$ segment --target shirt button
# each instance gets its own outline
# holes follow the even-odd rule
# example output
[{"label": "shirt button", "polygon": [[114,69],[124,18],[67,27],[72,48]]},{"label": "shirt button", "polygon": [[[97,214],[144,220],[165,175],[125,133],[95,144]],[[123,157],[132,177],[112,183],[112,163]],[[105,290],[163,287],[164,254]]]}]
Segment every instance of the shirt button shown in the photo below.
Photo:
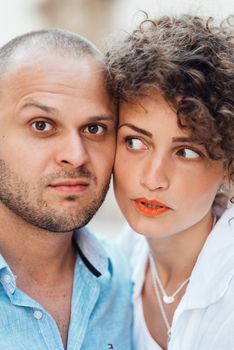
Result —
[{"label": "shirt button", "polygon": [[37,310],[36,311],[35,310],[33,314],[36,319],[40,320],[41,319],[43,315],[41,311]]},{"label": "shirt button", "polygon": [[11,282],[11,276],[7,274],[6,273],[3,277],[4,282],[8,284],[12,283]]}]

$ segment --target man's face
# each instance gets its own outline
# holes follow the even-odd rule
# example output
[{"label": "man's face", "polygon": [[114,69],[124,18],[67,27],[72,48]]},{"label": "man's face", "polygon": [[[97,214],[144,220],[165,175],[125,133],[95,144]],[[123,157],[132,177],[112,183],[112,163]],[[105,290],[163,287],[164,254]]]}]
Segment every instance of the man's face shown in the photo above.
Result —
[{"label": "man's face", "polygon": [[101,64],[90,56],[75,58],[62,57],[55,53],[51,52],[46,55],[40,53],[28,55],[17,60],[0,83],[1,92],[0,105],[0,209],[17,215],[33,225],[50,231],[61,232],[67,232],[84,225],[90,220],[103,201],[107,190],[112,169],[115,150],[115,127],[116,119],[114,109],[105,89]]}]

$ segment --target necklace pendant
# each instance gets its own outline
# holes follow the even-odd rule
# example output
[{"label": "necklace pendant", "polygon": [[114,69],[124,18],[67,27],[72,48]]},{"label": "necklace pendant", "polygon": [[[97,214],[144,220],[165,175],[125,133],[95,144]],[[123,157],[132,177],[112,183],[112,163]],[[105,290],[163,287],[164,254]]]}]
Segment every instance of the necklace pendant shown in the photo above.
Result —
[{"label": "necklace pendant", "polygon": [[175,297],[173,296],[164,295],[163,298],[163,302],[166,304],[171,304],[175,301]]},{"label": "necklace pendant", "polygon": [[169,345],[169,343],[171,339],[171,329],[168,329],[167,335],[168,335],[167,342]]}]

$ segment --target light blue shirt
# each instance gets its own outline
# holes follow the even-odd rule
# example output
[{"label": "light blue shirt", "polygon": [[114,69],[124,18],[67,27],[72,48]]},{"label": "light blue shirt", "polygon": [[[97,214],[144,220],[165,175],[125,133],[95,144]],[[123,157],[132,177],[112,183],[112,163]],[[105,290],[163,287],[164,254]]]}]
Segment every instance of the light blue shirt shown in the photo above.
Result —
[{"label": "light blue shirt", "polygon": [[[78,255],[75,268],[71,313],[67,346],[67,350],[131,350],[131,326],[132,322],[131,297],[131,282],[123,258],[118,255],[113,248],[108,247],[108,258],[104,249],[93,235],[89,233],[87,229],[84,228],[75,232],[74,237],[77,243]],[[0,254],[0,350],[64,350],[62,340],[56,323],[52,316],[37,302],[17,288],[16,280],[4,258]]]}]

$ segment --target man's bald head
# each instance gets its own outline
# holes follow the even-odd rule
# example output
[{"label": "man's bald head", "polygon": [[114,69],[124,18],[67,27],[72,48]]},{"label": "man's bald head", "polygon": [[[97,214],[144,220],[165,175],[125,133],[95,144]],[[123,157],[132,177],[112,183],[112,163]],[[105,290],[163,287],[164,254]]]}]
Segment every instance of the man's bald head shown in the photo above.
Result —
[{"label": "man's bald head", "polygon": [[9,67],[17,61],[42,51],[46,53],[52,51],[62,56],[76,58],[87,55],[95,57],[98,61],[103,62],[102,55],[96,47],[85,38],[75,33],[59,29],[48,29],[44,30],[34,31],[16,37],[0,48],[0,74],[6,73]]}]

